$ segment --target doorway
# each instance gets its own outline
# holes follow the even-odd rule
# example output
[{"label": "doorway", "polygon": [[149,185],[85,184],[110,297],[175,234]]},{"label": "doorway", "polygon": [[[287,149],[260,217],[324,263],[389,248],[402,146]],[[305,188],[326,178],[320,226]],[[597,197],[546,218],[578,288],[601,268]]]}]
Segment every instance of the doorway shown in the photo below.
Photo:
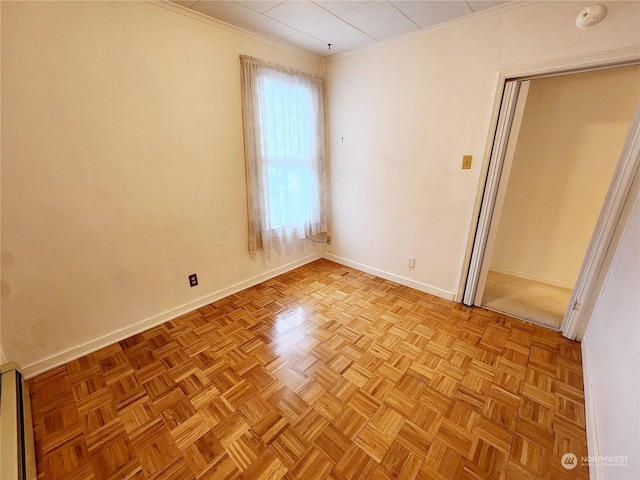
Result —
[{"label": "doorway", "polygon": [[[474,256],[481,252],[481,260],[475,271],[471,264],[467,284],[473,286],[469,280],[476,276],[475,291],[465,288],[465,303],[478,305],[560,330],[572,298],[572,292],[580,274],[589,245],[611,183],[640,95],[640,66],[635,65],[540,78],[518,83],[515,94],[506,88],[502,109],[512,101],[511,113],[499,122],[496,143],[499,139],[501,121],[504,153],[499,171],[493,173],[496,182],[494,204],[483,204],[478,230],[482,231],[482,211],[487,212],[484,246],[474,242]],[[486,185],[490,189],[491,171]]]}]

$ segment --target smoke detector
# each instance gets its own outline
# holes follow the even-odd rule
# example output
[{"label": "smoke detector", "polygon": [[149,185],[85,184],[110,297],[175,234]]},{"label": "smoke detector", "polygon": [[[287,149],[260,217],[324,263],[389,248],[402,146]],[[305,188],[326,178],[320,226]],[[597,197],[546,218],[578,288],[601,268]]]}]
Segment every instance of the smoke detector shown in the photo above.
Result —
[{"label": "smoke detector", "polygon": [[607,11],[606,7],[600,4],[594,4],[594,5],[584,8],[578,15],[576,19],[576,26],[579,28],[586,28],[599,23],[606,17]]}]

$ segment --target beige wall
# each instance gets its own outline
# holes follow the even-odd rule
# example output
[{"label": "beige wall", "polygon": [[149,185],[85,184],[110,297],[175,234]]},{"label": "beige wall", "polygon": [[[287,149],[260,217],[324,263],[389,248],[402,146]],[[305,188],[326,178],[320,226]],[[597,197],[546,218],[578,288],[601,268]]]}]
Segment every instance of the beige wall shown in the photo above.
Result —
[{"label": "beige wall", "polygon": [[[480,180],[499,72],[534,64],[558,62],[568,58],[590,58],[597,53],[628,47],[640,56],[638,29],[640,4],[636,2],[611,2],[605,22],[582,31],[575,27],[575,17],[588,2],[535,2],[515,5],[509,9],[371,48],[331,59],[324,65],[332,189],[332,258],[345,262],[449,298],[458,293],[469,243]],[[473,154],[474,162],[471,170],[460,170],[463,154]],[[405,267],[408,256],[416,258],[415,269]]]},{"label": "beige wall", "polygon": [[640,101],[640,66],[635,66],[573,75],[533,80],[530,85],[524,117],[518,140],[490,268],[526,277],[573,288],[636,108]]},{"label": "beige wall", "polygon": [[[304,246],[265,259],[248,255],[243,143],[241,116],[239,53],[248,54],[318,74],[320,62],[146,2],[2,2],[2,343],[6,356],[28,368],[31,373],[73,356],[202,303],[205,299],[295,262],[303,261],[314,251]],[[189,289],[187,276],[196,271],[201,285]]]},{"label": "beige wall", "polygon": [[[310,257],[311,249],[299,249],[266,259],[251,259],[247,253],[238,53],[246,53],[315,73],[321,69],[316,61],[145,2],[2,2],[2,352],[33,372],[183,310],[221,292]],[[460,280],[499,70],[527,64],[584,56],[627,46],[638,52],[638,2],[612,2],[605,23],[580,31],[572,25],[584,2],[541,2],[521,6],[333,59],[325,65],[332,190],[332,255],[447,296],[453,296]],[[474,154],[474,165],[471,171],[459,170],[462,154]],[[201,286],[190,290],[185,277],[197,271]],[[405,269],[406,256],[417,257],[415,270]]]}]

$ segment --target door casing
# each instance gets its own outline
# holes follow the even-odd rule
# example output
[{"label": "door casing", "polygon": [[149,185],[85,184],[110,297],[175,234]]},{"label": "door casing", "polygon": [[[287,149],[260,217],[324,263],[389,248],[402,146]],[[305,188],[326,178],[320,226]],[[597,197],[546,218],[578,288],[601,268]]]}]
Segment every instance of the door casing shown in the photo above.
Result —
[{"label": "door casing", "polygon": [[[542,64],[500,72],[498,79],[490,132],[487,143],[482,171],[479,180],[473,217],[471,221],[463,271],[461,275],[456,300],[468,305],[473,305],[479,302],[488,269],[482,267],[487,245],[491,241],[490,234],[492,220],[499,197],[499,190],[506,187],[507,178],[502,181],[502,175],[506,173],[504,164],[513,120],[519,121],[516,114],[518,91],[523,81],[539,78],[640,64],[637,50],[626,48],[583,58],[569,59],[557,62]],[[640,164],[640,105],[633,121],[600,214],[569,304],[561,329],[565,337],[580,340],[585,331],[593,308],[593,298],[597,296],[597,278],[605,263],[607,252],[635,174]]]}]

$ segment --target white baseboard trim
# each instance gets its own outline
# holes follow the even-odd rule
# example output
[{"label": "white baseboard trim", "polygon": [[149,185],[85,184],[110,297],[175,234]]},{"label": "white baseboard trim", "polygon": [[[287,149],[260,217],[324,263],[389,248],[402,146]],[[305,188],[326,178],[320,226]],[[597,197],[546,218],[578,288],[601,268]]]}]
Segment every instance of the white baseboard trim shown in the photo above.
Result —
[{"label": "white baseboard trim", "polygon": [[321,258],[320,254],[315,253],[268,271],[195,300],[166,311],[125,328],[117,330],[111,333],[33,363],[23,367],[22,372],[27,379],[47,371],[125,339],[131,336],[154,327],[204,306],[284,273]]},{"label": "white baseboard trim", "polygon": [[393,282],[439,297],[444,299],[453,301],[455,296],[454,292],[447,291],[439,288],[398,275],[391,273],[366,265],[356,262],[328,253],[323,253],[322,257],[334,262],[368,273]]},{"label": "white baseboard trim", "polygon": [[[596,417],[595,406],[593,402],[592,395],[593,389],[591,379],[592,381],[591,368],[589,359],[588,338],[585,334],[582,339],[581,344],[585,401],[585,408],[587,440],[588,455],[591,457],[600,455],[599,442],[598,444]],[[599,464],[589,466],[589,475],[591,480],[603,479]]]},{"label": "white baseboard trim", "polygon": [[495,272],[535,281],[558,287],[565,288],[573,290],[574,286],[572,285],[543,278],[532,275],[502,269],[496,268],[491,268],[488,270]]}]

